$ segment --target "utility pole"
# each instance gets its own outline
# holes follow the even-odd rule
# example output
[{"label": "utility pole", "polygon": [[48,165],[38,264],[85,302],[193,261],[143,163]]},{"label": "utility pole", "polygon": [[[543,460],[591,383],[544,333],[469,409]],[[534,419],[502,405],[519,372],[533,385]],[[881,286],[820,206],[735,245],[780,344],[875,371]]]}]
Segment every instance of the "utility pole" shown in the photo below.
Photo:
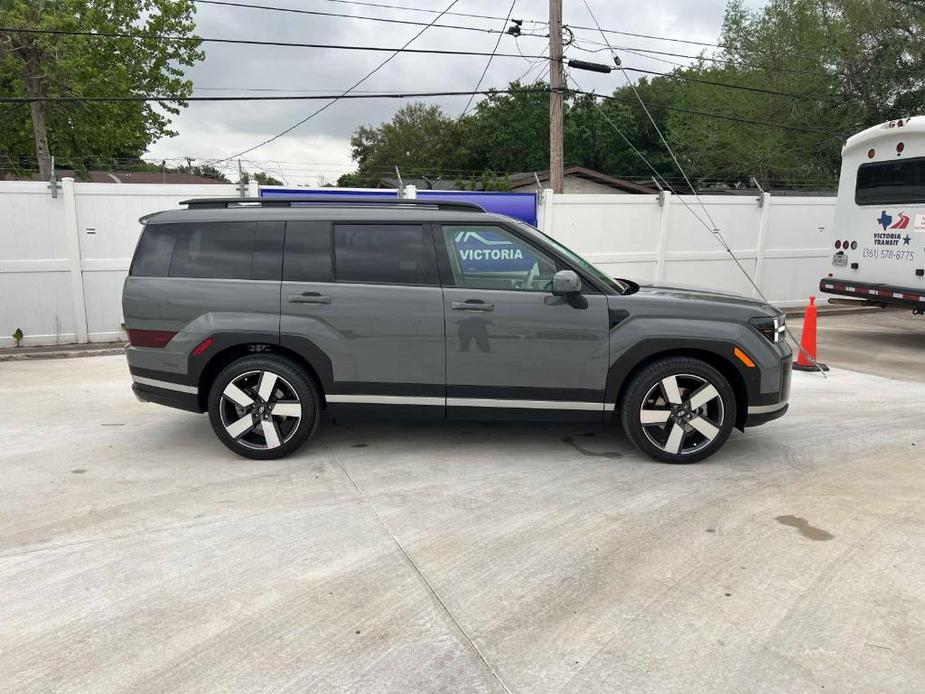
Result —
[{"label": "utility pole", "polygon": [[549,0],[549,70],[550,74],[549,119],[550,153],[549,158],[550,186],[554,193],[562,193],[564,184],[563,177],[564,156],[563,135],[563,91],[564,85],[562,55],[562,0]]}]

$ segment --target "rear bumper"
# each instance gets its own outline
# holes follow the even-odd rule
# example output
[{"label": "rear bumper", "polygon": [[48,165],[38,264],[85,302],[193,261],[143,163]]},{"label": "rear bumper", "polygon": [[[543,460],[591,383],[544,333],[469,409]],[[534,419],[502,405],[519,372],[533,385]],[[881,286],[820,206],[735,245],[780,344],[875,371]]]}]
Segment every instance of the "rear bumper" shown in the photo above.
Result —
[{"label": "rear bumper", "polygon": [[826,293],[833,294],[866,300],[878,304],[886,304],[906,306],[913,308],[925,308],[925,289],[917,289],[844,280],[822,279],[819,284],[820,291]]},{"label": "rear bumper", "polygon": [[197,413],[202,412],[197,395],[162,389],[145,385],[135,382],[132,386],[133,392],[139,401],[153,403]]}]

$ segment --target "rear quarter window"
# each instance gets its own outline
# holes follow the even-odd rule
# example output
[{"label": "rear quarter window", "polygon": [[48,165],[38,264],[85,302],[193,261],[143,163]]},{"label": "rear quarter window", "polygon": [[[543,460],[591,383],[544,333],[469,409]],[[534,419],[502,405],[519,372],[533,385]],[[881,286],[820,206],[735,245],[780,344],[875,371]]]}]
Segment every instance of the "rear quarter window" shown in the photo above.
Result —
[{"label": "rear quarter window", "polygon": [[146,227],[142,234],[131,271],[132,276],[225,279],[280,280],[282,263],[283,222],[207,222],[201,223],[154,224]]}]

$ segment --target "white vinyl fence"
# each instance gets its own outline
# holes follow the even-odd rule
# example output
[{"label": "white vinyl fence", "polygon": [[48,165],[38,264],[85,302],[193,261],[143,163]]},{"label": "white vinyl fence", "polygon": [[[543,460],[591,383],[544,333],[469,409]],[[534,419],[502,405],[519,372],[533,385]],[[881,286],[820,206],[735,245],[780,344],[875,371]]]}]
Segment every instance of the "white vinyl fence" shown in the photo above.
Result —
[{"label": "white vinyl fence", "polygon": [[[26,345],[123,340],[120,291],[140,230],[139,217],[155,211],[178,207],[179,201],[193,197],[238,195],[235,185],[155,185],[77,183],[65,178],[56,198],[52,198],[47,182],[0,182],[0,347],[13,346],[12,332],[22,328]],[[554,195],[546,191],[540,215],[540,227],[610,273],[640,281],[663,281],[751,294],[751,287],[709,232],[673,197],[622,195]],[[761,205],[756,198],[710,196],[704,202],[744,266],[756,279],[769,299],[780,305],[801,305],[816,288],[827,267],[829,233],[834,213],[834,198],[764,198]],[[702,214],[694,200],[688,201],[692,208]],[[252,183],[249,195],[258,194]]]},{"label": "white vinyl fence", "polygon": [[[539,218],[540,228],[613,276],[632,279],[643,284],[649,282],[700,287],[757,297],[756,291],[709,228],[709,220],[695,197],[663,193],[659,196],[554,194],[545,190]],[[776,197],[766,194],[759,196],[701,196],[707,210],[738,259],[769,301],[784,308],[807,305],[809,295],[818,293],[818,283],[828,269],[833,251],[830,242],[836,197]],[[695,214],[708,224],[700,223]]]},{"label": "white vinyl fence", "polygon": [[235,185],[163,185],[75,183],[70,179],[63,179],[56,198],[52,198],[47,182],[0,182],[0,347],[14,345],[11,334],[19,327],[25,335],[23,345],[113,341],[122,339],[121,290],[141,228],[139,218],[154,211],[179,207],[178,202],[193,197],[238,195]]}]

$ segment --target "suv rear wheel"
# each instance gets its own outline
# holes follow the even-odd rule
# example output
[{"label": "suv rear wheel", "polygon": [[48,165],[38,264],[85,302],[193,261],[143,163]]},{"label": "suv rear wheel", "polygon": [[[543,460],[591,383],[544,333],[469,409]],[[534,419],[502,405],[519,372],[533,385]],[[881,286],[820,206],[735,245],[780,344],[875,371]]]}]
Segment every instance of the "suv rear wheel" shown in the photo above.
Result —
[{"label": "suv rear wheel", "polygon": [[287,359],[271,355],[255,355],[240,359],[232,363],[219,373],[210,390],[208,406],[210,422],[218,438],[231,450],[247,458],[267,460],[284,457],[299,448],[314,432],[318,423],[320,398],[312,380],[304,371]]},{"label": "suv rear wheel", "polygon": [[693,463],[704,459],[719,450],[731,433],[736,414],[736,404],[734,392],[725,377],[711,365],[695,358],[677,357],[660,360],[646,367],[631,379],[623,399],[621,417],[624,430],[635,446],[655,460],[670,463]]}]

